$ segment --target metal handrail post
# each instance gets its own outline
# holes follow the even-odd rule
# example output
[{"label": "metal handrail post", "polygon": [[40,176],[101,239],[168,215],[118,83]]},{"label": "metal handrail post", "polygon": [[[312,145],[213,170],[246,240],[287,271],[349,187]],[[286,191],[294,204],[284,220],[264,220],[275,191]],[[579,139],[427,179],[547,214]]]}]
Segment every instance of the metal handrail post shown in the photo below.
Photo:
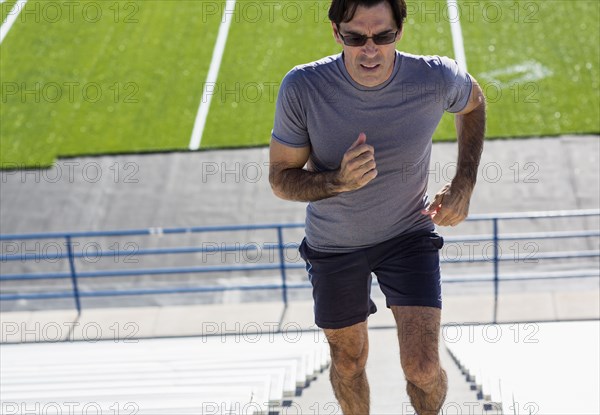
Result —
[{"label": "metal handrail post", "polygon": [[79,316],[81,313],[81,309],[80,296],[78,286],[77,276],[75,268],[74,257],[73,253],[71,240],[71,236],[66,236],[66,244],[68,255],[71,276],[73,288],[73,294],[78,314]]},{"label": "metal handrail post", "polygon": [[493,323],[496,324],[497,322],[498,302],[499,280],[499,248],[498,225],[498,218],[493,218],[493,232],[494,254],[494,261],[493,265],[494,273],[493,271],[494,279],[494,306]]},{"label": "metal handrail post", "polygon": [[282,293],[284,306],[286,309],[288,304],[287,287],[287,283],[285,262],[284,251],[283,239],[283,235],[282,226],[277,226],[278,237],[279,255],[281,276],[282,280]]}]

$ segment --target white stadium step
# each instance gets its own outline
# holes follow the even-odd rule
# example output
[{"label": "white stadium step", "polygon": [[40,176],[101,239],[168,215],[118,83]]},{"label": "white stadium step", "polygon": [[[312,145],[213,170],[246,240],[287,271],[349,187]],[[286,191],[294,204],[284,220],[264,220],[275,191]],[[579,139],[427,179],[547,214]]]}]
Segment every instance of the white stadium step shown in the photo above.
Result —
[{"label": "white stadium step", "polygon": [[259,382],[263,382],[269,386],[269,404],[274,405],[282,405],[281,397],[285,395],[284,386],[285,368],[270,368],[262,369],[258,368],[247,374],[244,370],[219,369],[208,371],[185,373],[161,373],[159,377],[152,379],[135,374],[125,377],[111,377],[99,378],[95,376],[91,379],[79,379],[75,382],[72,376],[57,379],[51,375],[43,377],[36,376],[33,380],[30,375],[20,379],[15,377],[10,384],[0,383],[0,388],[4,394],[9,395],[13,392],[28,391],[51,391],[55,393],[64,390],[76,391],[92,389],[98,391],[107,388],[127,388],[133,385],[149,388],[155,388],[167,386],[184,385],[196,386],[207,385],[219,385],[226,386],[239,383],[248,384]]},{"label": "white stadium step", "polygon": [[212,391],[210,395],[205,395],[198,393],[184,395],[180,394],[171,395],[161,394],[150,397],[143,397],[133,396],[129,399],[122,401],[95,399],[89,400],[79,400],[71,399],[64,401],[56,399],[49,401],[41,401],[36,399],[28,401],[2,401],[2,415],[12,415],[28,413],[39,414],[46,413],[50,414],[61,413],[85,413],[110,413],[143,414],[152,415],[161,413],[178,415],[183,413],[204,414],[250,415],[267,413],[269,407],[253,400],[252,392],[246,388],[224,391]]},{"label": "white stadium step", "polygon": [[251,339],[234,336],[146,339],[127,342],[102,341],[88,342],[35,343],[0,345],[0,403],[2,413],[17,414],[39,406],[34,410],[50,412],[52,405],[61,405],[60,410],[64,413],[70,403],[88,405],[108,411],[118,409],[122,413],[128,413],[124,406],[129,402],[138,414],[199,413],[258,414],[267,413],[292,398],[329,365],[329,349],[323,339],[316,339],[311,333],[299,333],[293,340],[280,334],[270,333],[259,338],[254,334]]},{"label": "white stadium step", "polygon": [[297,380],[298,364],[297,360],[283,359],[274,359],[256,362],[206,362],[200,365],[191,361],[186,367],[173,367],[170,372],[165,372],[164,364],[161,368],[143,366],[139,367],[124,366],[119,363],[109,363],[104,365],[104,370],[97,369],[93,370],[84,364],[79,364],[75,367],[63,367],[59,366],[30,368],[24,367],[22,371],[18,370],[2,370],[3,376],[0,381],[0,385],[6,385],[4,379],[9,378],[11,384],[30,384],[34,375],[37,382],[72,382],[74,375],[84,373],[85,378],[77,381],[85,383],[92,381],[104,381],[108,382],[120,380],[134,382],[140,379],[155,378],[159,376],[165,378],[195,379],[200,378],[214,378],[217,373],[221,376],[230,376],[233,372],[239,376],[247,374],[258,374],[275,371],[281,373],[281,380],[277,379],[277,384],[282,383],[283,396],[287,397],[295,395],[297,387]]},{"label": "white stadium step", "polygon": [[461,336],[446,336],[446,347],[460,367],[476,385],[485,399],[500,405],[502,413],[514,415],[535,413],[544,414],[600,414],[600,354],[600,321],[549,322],[514,324],[459,326],[453,327],[453,331],[459,328]]}]

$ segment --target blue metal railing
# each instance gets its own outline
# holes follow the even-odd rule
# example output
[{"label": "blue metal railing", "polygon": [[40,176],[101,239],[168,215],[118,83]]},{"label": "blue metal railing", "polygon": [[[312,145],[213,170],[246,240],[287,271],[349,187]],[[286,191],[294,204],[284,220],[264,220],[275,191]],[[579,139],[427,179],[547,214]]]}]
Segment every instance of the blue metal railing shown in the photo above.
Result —
[{"label": "blue metal railing", "polygon": [[[63,239],[67,252],[4,253],[9,246],[3,247],[0,262],[4,264],[14,261],[68,260],[68,271],[7,274],[0,271],[0,281],[71,279],[71,291],[58,292],[14,293],[0,293],[0,301],[35,299],[73,298],[77,312],[82,313],[81,297],[109,297],[114,296],[228,291],[233,290],[281,290],[284,307],[288,305],[288,290],[311,287],[309,283],[288,283],[287,269],[304,269],[304,263],[290,263],[285,256],[285,250],[291,248],[297,249],[298,244],[294,242],[284,243],[284,230],[303,228],[304,224],[267,224],[262,225],[174,228],[153,228],[133,230],[91,232],[47,233],[0,235],[0,242]],[[450,260],[442,258],[442,262],[460,263],[492,262],[493,268],[492,276],[444,280],[448,283],[469,282],[494,282],[494,322],[496,322],[499,286],[500,281],[598,277],[600,272],[591,271],[567,272],[553,276],[545,274],[537,275],[500,276],[500,262],[512,260],[501,256],[499,247],[501,242],[506,241],[600,237],[600,230],[559,231],[500,234],[498,222],[531,219],[551,219],[573,217],[600,217],[600,210],[589,210],[472,215],[467,222],[492,221],[492,233],[451,237],[445,237],[446,242],[492,242],[493,254],[491,258],[481,256]],[[73,239],[136,236],[145,237],[160,235],[197,234],[214,232],[262,231],[276,231],[277,243],[252,244],[244,246],[234,245],[140,249],[133,252],[129,250],[97,250],[93,252],[75,252]],[[76,258],[99,258],[118,255],[154,255],[255,251],[262,249],[278,250],[277,261],[270,263],[237,265],[169,267],[157,268],[77,271]],[[225,286],[206,286],[116,290],[80,291],[79,280],[83,278],[126,277],[143,275],[213,273],[233,271],[252,273],[263,271],[279,271],[281,283],[272,284],[256,284]],[[598,250],[566,251],[537,254],[536,259],[593,258],[600,257]]]}]

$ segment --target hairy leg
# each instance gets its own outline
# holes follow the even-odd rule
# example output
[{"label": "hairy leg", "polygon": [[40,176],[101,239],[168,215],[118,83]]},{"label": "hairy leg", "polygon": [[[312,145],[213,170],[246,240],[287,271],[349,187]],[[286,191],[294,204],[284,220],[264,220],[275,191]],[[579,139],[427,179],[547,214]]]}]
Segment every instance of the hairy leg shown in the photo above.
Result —
[{"label": "hairy leg", "polygon": [[332,361],[330,372],[330,377],[334,392],[344,415],[368,415],[370,406],[369,387],[365,370],[368,353],[368,336],[367,323],[364,322],[340,329],[325,329],[324,331],[330,346]]},{"label": "hairy leg", "polygon": [[398,328],[398,335],[400,346],[401,362],[407,381],[407,392],[418,415],[433,415],[438,414],[442,407],[446,396],[448,385],[446,371],[440,366],[439,351],[439,338],[441,310],[433,307],[411,306],[391,306]]}]

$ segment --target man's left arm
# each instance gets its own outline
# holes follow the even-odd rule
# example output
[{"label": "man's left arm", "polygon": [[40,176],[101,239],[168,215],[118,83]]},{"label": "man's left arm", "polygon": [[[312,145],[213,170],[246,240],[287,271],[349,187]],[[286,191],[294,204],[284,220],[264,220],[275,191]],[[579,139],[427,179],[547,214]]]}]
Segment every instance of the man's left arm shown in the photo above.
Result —
[{"label": "man's left arm", "polygon": [[476,181],[479,164],[483,148],[486,120],[486,109],[485,98],[479,85],[475,79],[471,76],[472,90],[468,103],[462,111],[456,113],[455,121],[458,141],[458,155],[457,172],[452,182],[447,184],[439,191],[423,213],[431,215],[434,223],[440,226],[455,226],[464,220],[468,215],[470,200]]}]

